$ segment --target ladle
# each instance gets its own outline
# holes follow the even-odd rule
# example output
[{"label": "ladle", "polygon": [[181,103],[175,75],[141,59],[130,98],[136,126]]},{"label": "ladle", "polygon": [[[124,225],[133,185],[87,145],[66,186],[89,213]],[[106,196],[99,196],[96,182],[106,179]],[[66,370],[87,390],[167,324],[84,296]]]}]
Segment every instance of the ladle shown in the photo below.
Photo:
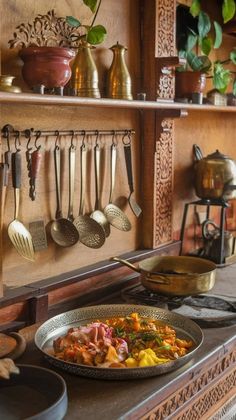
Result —
[{"label": "ladle", "polygon": [[[61,152],[59,147],[56,143],[54,153],[55,172],[56,180],[56,190],[57,206],[55,218],[56,220],[52,222],[51,227],[51,236],[55,243],[62,247],[69,247],[74,245],[78,242],[79,238],[79,234],[77,230],[72,221],[62,217],[61,202],[60,184],[61,164]],[[71,197],[72,195],[70,190],[70,196],[69,201],[71,201]],[[70,178],[71,176],[71,169],[70,171]],[[70,189],[71,187],[71,181],[70,183]]]},{"label": "ladle", "polygon": [[127,216],[126,215],[119,207],[112,203],[115,180],[116,163],[117,151],[116,143],[112,142],[111,149],[111,180],[110,189],[109,204],[107,204],[106,208],[105,206],[104,213],[109,223],[116,228],[123,231],[127,231],[131,230],[131,224]]},{"label": "ladle", "polygon": [[74,225],[79,233],[80,241],[82,243],[86,246],[92,248],[100,248],[104,244],[105,240],[105,234],[104,230],[100,224],[87,215],[83,215],[84,207],[84,195],[86,182],[87,164],[87,150],[83,140],[81,148],[80,158],[81,178],[80,199],[79,214],[74,221]]},{"label": "ladle", "polygon": [[21,156],[20,151],[18,148],[15,153],[12,153],[12,177],[14,192],[15,205],[14,216],[14,220],[9,224],[8,229],[8,234],[11,241],[18,252],[22,256],[27,259],[31,261],[35,261],[35,255],[33,245],[32,237],[29,231],[25,227],[18,219],[19,208],[20,202],[21,174]]},{"label": "ladle", "polygon": [[96,144],[94,151],[95,174],[95,188],[96,192],[95,209],[91,214],[90,217],[100,224],[104,230],[106,236],[107,238],[110,234],[110,225],[105,215],[101,210],[101,205],[100,184],[100,164],[101,150],[99,144]]}]

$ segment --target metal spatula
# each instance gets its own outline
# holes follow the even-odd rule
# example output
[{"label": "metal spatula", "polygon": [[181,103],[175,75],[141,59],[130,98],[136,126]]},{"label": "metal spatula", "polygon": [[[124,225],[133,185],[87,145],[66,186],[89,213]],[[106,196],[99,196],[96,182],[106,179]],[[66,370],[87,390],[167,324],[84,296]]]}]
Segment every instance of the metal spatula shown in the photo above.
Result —
[{"label": "metal spatula", "polygon": [[130,191],[130,193],[128,198],[128,202],[130,206],[131,210],[132,210],[136,217],[139,217],[142,211],[142,210],[138,204],[132,196],[134,192],[133,180],[132,167],[132,162],[131,147],[131,143],[129,142],[128,144],[124,143],[124,150],[126,165],[128,182]]},{"label": "metal spatula", "polygon": [[34,261],[35,257],[32,239],[32,237],[29,231],[25,227],[18,219],[20,199],[21,175],[21,155],[19,150],[12,154],[12,176],[14,192],[15,207],[14,214],[14,220],[9,224],[8,229],[8,234],[11,241],[14,246],[20,255],[25,258],[29,260]]}]

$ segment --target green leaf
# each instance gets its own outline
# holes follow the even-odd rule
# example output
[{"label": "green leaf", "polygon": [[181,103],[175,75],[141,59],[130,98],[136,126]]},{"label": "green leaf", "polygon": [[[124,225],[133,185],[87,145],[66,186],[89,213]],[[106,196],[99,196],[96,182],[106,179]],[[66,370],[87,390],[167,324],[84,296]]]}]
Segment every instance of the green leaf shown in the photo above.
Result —
[{"label": "green leaf", "polygon": [[200,39],[202,39],[206,37],[209,32],[211,28],[211,24],[209,16],[204,12],[202,11],[201,10],[199,14],[198,27],[198,31]]},{"label": "green leaf", "polygon": [[232,50],[230,54],[230,58],[232,62],[236,65],[236,49],[234,50]]},{"label": "green leaf", "polygon": [[207,37],[206,37],[202,39],[201,45],[201,49],[204,54],[208,56],[211,50],[212,46],[212,42],[211,38]]},{"label": "green leaf", "polygon": [[235,1],[233,0],[224,0],[222,6],[222,14],[224,22],[225,23],[232,19],[234,17],[236,8],[235,5]]},{"label": "green leaf", "polygon": [[226,93],[225,92],[228,86],[231,81],[231,75],[230,70],[225,69],[221,63],[217,61],[217,62],[214,63],[213,74],[213,83],[214,87],[222,93]]},{"label": "green leaf", "polygon": [[193,17],[195,17],[199,15],[201,9],[200,0],[193,0],[190,8],[190,12]]},{"label": "green leaf", "polygon": [[218,22],[214,21],[215,35],[214,49],[215,49],[219,48],[222,42],[222,29]]},{"label": "green leaf", "polygon": [[101,25],[99,25],[92,27],[88,32],[87,37],[86,37],[88,42],[91,44],[99,44],[104,41],[106,34],[107,33],[105,28]]},{"label": "green leaf", "polygon": [[83,0],[83,3],[90,8],[90,10],[94,13],[95,13],[97,5],[97,0]]},{"label": "green leaf", "polygon": [[191,51],[188,53],[187,54],[187,61],[190,67],[193,71],[199,71],[206,72],[210,69],[211,65],[211,62],[207,56],[202,56],[198,57],[196,54]]},{"label": "green leaf", "polygon": [[197,35],[189,34],[187,39],[186,50],[188,52],[192,50],[196,44],[197,43],[197,39],[198,39]]},{"label": "green leaf", "polygon": [[80,21],[75,18],[72,16],[66,16],[66,20],[67,24],[73,27],[80,27],[81,25]]}]

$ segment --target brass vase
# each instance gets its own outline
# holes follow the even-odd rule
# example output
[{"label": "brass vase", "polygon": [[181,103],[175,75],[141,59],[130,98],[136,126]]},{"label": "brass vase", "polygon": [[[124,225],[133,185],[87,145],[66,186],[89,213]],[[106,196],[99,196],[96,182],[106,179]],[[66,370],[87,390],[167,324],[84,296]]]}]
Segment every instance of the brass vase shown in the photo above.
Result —
[{"label": "brass vase", "polygon": [[79,47],[72,67],[72,71],[71,86],[77,96],[84,97],[100,98],[101,97],[98,85],[98,73],[96,65],[92,56],[91,49],[95,48],[85,41],[83,41]]},{"label": "brass vase", "polygon": [[132,87],[130,74],[126,65],[124,55],[127,48],[123,46],[117,42],[117,44],[112,46],[111,49],[113,53],[113,60],[110,68],[108,74],[107,85],[107,89],[108,97],[115,99],[121,99],[132,100],[133,98],[131,90]]}]

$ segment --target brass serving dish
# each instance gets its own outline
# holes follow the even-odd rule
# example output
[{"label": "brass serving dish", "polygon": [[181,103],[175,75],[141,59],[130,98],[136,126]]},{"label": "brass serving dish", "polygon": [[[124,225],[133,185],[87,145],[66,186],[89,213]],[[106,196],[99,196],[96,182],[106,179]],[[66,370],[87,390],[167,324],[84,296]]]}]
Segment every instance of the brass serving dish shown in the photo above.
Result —
[{"label": "brass serving dish", "polygon": [[173,296],[189,296],[207,292],[212,289],[215,283],[216,269],[216,265],[212,262],[208,260],[195,257],[183,256],[162,256],[158,257],[152,257],[141,261],[137,267],[125,260],[123,260],[117,257],[111,259],[119,262],[140,273],[143,286],[152,291],[162,295]]},{"label": "brass serving dish", "polygon": [[[135,379],[154,376],[168,372],[178,368],[192,359],[195,353],[202,343],[203,339],[203,333],[199,326],[193,321],[181,315],[170,312],[159,308],[146,306],[119,304],[113,305],[102,305],[73,310],[56,316],[50,319],[40,326],[35,335],[35,344],[49,362],[54,366],[73,374],[99,379]],[[142,316],[150,317],[161,321],[174,327],[179,338],[189,339],[193,341],[194,345],[191,351],[184,356],[167,363],[150,367],[124,368],[109,368],[95,367],[68,362],[58,359],[52,355],[52,351],[53,340],[62,335],[66,334],[69,328],[87,324],[97,319],[104,320],[116,316],[127,316],[133,312],[137,312]]]}]

